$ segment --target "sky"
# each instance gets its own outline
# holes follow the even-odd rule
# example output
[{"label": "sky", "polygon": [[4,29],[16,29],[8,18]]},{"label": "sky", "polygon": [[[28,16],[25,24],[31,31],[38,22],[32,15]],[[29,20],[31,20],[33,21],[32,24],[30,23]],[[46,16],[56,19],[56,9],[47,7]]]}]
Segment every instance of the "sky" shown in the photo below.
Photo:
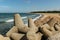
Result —
[{"label": "sky", "polygon": [[2,13],[6,12],[6,13],[19,12],[26,12],[37,11],[41,11],[54,10],[60,10],[60,0],[0,0],[0,14],[2,11]]}]

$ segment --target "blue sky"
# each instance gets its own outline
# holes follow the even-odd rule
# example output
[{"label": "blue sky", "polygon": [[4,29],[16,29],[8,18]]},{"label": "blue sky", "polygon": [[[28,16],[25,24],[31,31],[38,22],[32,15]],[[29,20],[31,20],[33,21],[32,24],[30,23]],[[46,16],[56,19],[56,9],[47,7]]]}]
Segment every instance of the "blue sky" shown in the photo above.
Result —
[{"label": "blue sky", "polygon": [[26,12],[37,11],[41,10],[39,11],[43,10],[47,11],[48,10],[60,10],[60,0],[0,0],[0,12]]}]

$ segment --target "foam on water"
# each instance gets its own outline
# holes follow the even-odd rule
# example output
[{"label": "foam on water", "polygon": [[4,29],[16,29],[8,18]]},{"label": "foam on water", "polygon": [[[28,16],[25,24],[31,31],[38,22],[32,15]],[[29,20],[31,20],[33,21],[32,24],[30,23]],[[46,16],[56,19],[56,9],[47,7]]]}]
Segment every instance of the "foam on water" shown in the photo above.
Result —
[{"label": "foam on water", "polygon": [[13,19],[9,19],[9,20],[4,21],[6,22],[13,22],[15,20]]},{"label": "foam on water", "polygon": [[28,17],[26,16],[24,17],[21,18],[24,19]]},{"label": "foam on water", "polygon": [[41,17],[42,15],[39,16],[33,19],[33,21],[34,21]]},{"label": "foam on water", "polygon": [[[4,22],[13,22],[15,20],[13,19],[9,19]],[[43,15],[39,15],[41,16],[38,16],[32,20],[34,21],[41,17]],[[22,18],[24,22],[27,21],[27,19],[26,21],[27,16],[23,17]],[[25,23],[26,25],[28,24],[26,23]]]},{"label": "foam on water", "polygon": [[[31,18],[33,18],[33,22],[34,21],[41,17],[43,15],[35,16],[37,15],[33,15],[29,16],[27,17],[27,16],[22,17],[22,19],[24,22],[26,26],[28,24],[28,17],[33,17]],[[13,22],[15,20],[13,19],[7,19],[9,20],[4,20],[4,22]]]},{"label": "foam on water", "polygon": [[[13,22],[15,20],[13,19],[9,19],[4,22]],[[28,18],[26,17],[22,17],[22,19]]]}]

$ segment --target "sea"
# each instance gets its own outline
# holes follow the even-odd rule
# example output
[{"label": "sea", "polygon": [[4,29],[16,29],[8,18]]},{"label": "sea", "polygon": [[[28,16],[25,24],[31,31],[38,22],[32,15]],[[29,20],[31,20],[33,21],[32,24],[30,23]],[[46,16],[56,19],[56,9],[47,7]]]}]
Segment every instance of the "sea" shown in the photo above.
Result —
[{"label": "sea", "polygon": [[[14,17],[15,13],[0,13],[0,34],[5,35],[14,25]],[[29,13],[18,13],[20,14],[25,25],[29,24],[28,23],[28,18],[32,18],[33,20],[34,21],[38,19],[38,18],[42,16],[41,14],[37,14]]]}]

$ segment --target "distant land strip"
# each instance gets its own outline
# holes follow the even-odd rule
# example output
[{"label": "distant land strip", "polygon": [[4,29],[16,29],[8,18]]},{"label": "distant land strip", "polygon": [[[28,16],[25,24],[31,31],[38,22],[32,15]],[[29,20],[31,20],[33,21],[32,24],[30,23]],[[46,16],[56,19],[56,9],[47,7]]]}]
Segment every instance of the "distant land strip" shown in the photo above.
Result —
[{"label": "distant land strip", "polygon": [[60,11],[32,11],[34,12],[29,12],[32,13],[60,13]]}]

